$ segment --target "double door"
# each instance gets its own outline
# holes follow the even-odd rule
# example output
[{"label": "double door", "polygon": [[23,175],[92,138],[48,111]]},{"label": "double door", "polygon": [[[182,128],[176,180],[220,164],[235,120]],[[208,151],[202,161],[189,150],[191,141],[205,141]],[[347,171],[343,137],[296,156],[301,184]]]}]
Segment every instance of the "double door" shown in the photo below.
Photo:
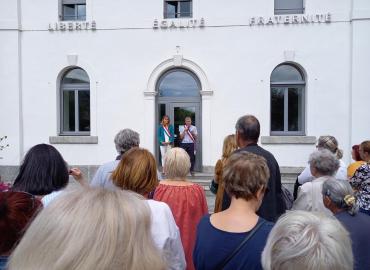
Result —
[{"label": "double door", "polygon": [[[201,110],[199,102],[164,102],[166,101],[158,103],[157,119],[157,123],[160,123],[163,115],[168,115],[170,119],[170,123],[174,126],[174,146],[179,147],[181,141],[179,134],[179,127],[184,125],[185,117],[189,116],[192,120],[192,125],[196,126],[198,134],[197,139],[195,144],[196,154],[196,160],[194,170],[197,171],[202,171],[202,138],[201,134],[202,134],[200,109]],[[156,152],[158,161],[161,159],[160,155],[159,146]]]}]

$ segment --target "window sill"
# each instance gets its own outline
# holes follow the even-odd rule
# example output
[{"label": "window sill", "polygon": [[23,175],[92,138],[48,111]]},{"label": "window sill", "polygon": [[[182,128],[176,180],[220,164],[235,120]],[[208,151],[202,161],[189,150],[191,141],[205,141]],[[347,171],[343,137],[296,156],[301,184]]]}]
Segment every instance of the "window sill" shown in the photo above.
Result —
[{"label": "window sill", "polygon": [[261,136],[261,143],[264,144],[315,144],[316,142],[316,136]]},{"label": "window sill", "polygon": [[52,144],[98,144],[98,136],[49,136],[49,143]]}]

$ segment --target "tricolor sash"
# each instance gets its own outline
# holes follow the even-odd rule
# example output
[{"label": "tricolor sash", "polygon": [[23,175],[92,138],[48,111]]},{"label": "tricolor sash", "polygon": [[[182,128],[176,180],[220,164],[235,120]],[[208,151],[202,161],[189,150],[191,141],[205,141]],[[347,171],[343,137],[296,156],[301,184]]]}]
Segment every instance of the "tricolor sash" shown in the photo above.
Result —
[{"label": "tricolor sash", "polygon": [[193,142],[194,143],[195,143],[195,139],[191,133],[189,129],[191,128],[189,127],[186,132],[187,132],[188,135]]},{"label": "tricolor sash", "polygon": [[170,132],[167,127],[166,128],[163,124],[162,126],[164,130],[164,131],[169,138],[173,137],[172,136],[170,133]]}]

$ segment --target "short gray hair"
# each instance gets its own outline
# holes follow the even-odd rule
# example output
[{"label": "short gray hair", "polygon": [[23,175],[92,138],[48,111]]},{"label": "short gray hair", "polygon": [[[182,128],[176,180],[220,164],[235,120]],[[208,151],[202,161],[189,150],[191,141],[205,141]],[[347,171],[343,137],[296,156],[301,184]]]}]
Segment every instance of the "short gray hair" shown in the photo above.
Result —
[{"label": "short gray hair", "polygon": [[316,212],[298,211],[290,211],[283,215],[277,222],[270,233],[265,247],[262,254],[262,265],[264,270],[288,270],[301,269],[314,270],[318,269],[335,270],[342,270],[353,269],[353,258],[351,242],[349,234],[339,221],[332,217],[326,216],[322,213]]},{"label": "short gray hair", "polygon": [[114,139],[115,146],[118,153],[122,154],[134,147],[138,147],[140,143],[139,133],[136,132],[130,129],[123,129],[117,133]]},{"label": "short gray hair", "polygon": [[172,179],[184,179],[189,172],[191,165],[189,156],[185,150],[181,148],[176,147],[167,151],[165,158],[164,170],[167,178]]},{"label": "short gray hair", "polygon": [[354,192],[351,186],[347,180],[328,179],[323,183],[322,192],[323,196],[327,196],[337,208],[347,210],[349,214],[354,215],[358,212],[358,206],[355,199]]},{"label": "short gray hair", "polygon": [[314,152],[310,155],[309,159],[309,163],[311,167],[315,168],[318,172],[319,173],[324,176],[331,176],[335,175],[335,174],[338,169],[340,165],[339,161],[329,150],[325,149],[321,149]]}]

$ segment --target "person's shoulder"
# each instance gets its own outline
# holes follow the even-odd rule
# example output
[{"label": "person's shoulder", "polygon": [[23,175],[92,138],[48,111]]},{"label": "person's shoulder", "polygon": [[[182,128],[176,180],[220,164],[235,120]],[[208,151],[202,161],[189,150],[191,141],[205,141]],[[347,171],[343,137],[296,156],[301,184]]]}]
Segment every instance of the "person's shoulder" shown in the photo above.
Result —
[{"label": "person's shoulder", "polygon": [[110,161],[105,163],[100,166],[98,170],[105,171],[103,170],[115,169],[119,163],[121,161],[119,160],[112,160],[114,161]]},{"label": "person's shoulder", "polygon": [[[211,215],[209,214],[204,215],[201,219],[200,219],[198,224],[198,228],[209,228],[211,225],[210,221],[210,217]],[[208,232],[208,229],[207,230]]]},{"label": "person's shoulder", "polygon": [[305,193],[313,189],[312,188],[313,183],[310,181],[311,182],[307,182],[305,183],[299,187],[300,191]]},{"label": "person's shoulder", "polygon": [[164,211],[164,212],[168,211],[172,212],[171,211],[169,207],[166,203],[163,202],[150,199],[146,201],[152,211]]},{"label": "person's shoulder", "polygon": [[262,230],[268,233],[270,232],[275,224],[272,222],[268,221],[265,219],[261,217],[259,217],[259,222],[263,222],[262,226],[261,227]]}]

